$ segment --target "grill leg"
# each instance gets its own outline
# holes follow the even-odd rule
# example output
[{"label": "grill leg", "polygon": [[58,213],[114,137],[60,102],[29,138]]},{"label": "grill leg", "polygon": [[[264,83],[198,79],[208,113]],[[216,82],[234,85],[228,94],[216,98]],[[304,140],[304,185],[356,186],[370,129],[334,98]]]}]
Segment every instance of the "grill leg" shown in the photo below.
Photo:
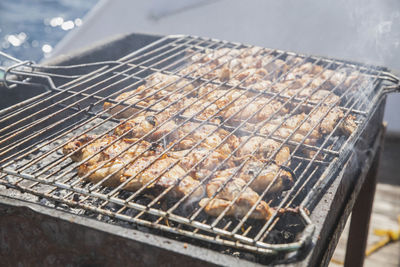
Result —
[{"label": "grill leg", "polygon": [[381,142],[367,175],[364,183],[353,207],[349,232],[346,251],[345,262],[344,266],[349,267],[359,267],[363,266],[368,235],[369,225],[377,179],[377,174],[382,146],[382,142]]}]

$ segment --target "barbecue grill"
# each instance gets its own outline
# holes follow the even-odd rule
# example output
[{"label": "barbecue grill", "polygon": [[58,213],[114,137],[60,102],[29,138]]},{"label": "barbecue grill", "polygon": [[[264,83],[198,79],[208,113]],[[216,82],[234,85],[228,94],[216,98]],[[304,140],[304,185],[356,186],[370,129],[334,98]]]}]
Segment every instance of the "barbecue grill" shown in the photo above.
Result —
[{"label": "barbecue grill", "polygon": [[[244,135],[271,138],[280,143],[280,148],[286,145],[291,147],[291,161],[281,165],[279,171],[288,171],[294,179],[290,189],[268,198],[271,185],[263,190],[257,203],[242,217],[225,216],[237,198],[217,217],[208,216],[196,203],[188,203],[190,194],[170,201],[167,195],[176,184],[164,189],[151,199],[144,196],[147,189],[158,177],[134,192],[124,191],[124,184],[113,187],[104,186],[111,175],[96,183],[89,182],[76,174],[77,164],[61,153],[63,146],[86,132],[105,136],[131,118],[117,119],[117,115],[109,115],[112,108],[119,107],[119,113],[132,109],[138,114],[149,111],[159,114],[164,111],[156,108],[158,102],[174,96],[182,88],[177,88],[150,106],[144,106],[139,103],[128,104],[116,96],[147,83],[147,79],[155,73],[179,76],[178,82],[184,80],[193,85],[191,94],[199,90],[201,84],[208,84],[228,90],[240,90],[243,94],[252,92],[252,102],[262,97],[292,105],[289,116],[305,108],[312,110],[320,107],[328,96],[319,101],[313,101],[295,94],[291,96],[266,90],[258,91],[243,85],[246,79],[235,85],[203,75],[181,74],[180,70],[191,64],[191,59],[195,53],[204,57],[208,52],[222,48],[251,50],[253,46],[193,36],[160,36],[131,35],[68,58],[57,59],[45,65],[39,65],[29,61],[21,61],[2,54],[10,66],[4,70],[4,89],[18,102],[1,110],[0,166],[0,184],[5,186],[1,193],[18,199],[40,204],[56,214],[60,209],[68,213],[74,219],[83,217],[86,225],[93,220],[102,222],[95,227],[117,230],[123,227],[132,233],[136,230],[157,236],[154,251],[162,250],[157,242],[169,242],[206,248],[211,258],[200,256],[192,249],[188,253],[202,260],[222,264],[214,256],[216,252],[230,255],[222,258],[228,264],[252,261],[263,264],[299,261],[308,256],[310,251],[328,248],[315,246],[317,234],[333,223],[328,217],[318,218],[318,214],[328,214],[319,211],[321,201],[353,203],[355,196],[348,198],[348,192],[358,192],[362,184],[354,177],[365,177],[381,142],[381,125],[386,94],[398,90],[399,79],[385,68],[323,57],[302,55],[275,49],[263,49],[263,56],[287,62],[295,56],[302,60],[279,72],[277,82],[299,64],[309,63],[325,70],[347,73],[357,71],[360,77],[345,87],[338,85],[331,90],[339,94],[340,99],[329,107],[331,111],[337,104],[344,114],[332,131],[316,144],[309,144],[305,142],[317,124],[299,141],[292,138],[292,134],[283,139],[270,134],[262,134],[256,129],[249,129],[244,126],[259,110],[235,127],[224,121],[216,122],[220,111],[203,120],[196,116],[207,108],[191,116],[184,116],[185,106],[170,118],[178,121],[176,130],[187,122],[216,126],[225,130],[231,135]],[[252,219],[251,214],[264,198],[275,210],[266,221]],[[349,115],[355,118],[356,130],[348,136],[338,135],[340,125]],[[332,195],[342,183],[349,185],[343,191],[343,199],[333,199]],[[160,158],[181,140],[175,140],[166,147]],[[225,67],[221,62],[210,71]],[[111,107],[103,110],[104,102],[111,103]],[[307,158],[300,151],[312,151]],[[232,157],[233,153],[222,160],[221,165]],[[348,214],[349,208],[335,213]],[[208,177],[200,182],[202,187],[208,181]],[[3,205],[14,205],[3,199]],[[175,249],[174,253],[187,253]],[[358,82],[367,79],[368,84]],[[275,175],[273,183],[279,180]],[[160,90],[172,84],[166,84]],[[174,105],[179,99],[169,105]],[[208,157],[212,151],[201,162]]]}]

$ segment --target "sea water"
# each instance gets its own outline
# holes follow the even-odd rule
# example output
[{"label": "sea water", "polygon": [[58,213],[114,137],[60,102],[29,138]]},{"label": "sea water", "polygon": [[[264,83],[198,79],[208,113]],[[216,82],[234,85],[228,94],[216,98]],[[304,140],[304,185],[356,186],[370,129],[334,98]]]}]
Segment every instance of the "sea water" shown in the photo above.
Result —
[{"label": "sea water", "polygon": [[31,60],[37,62],[44,58],[49,56],[51,52],[58,42],[70,31],[82,25],[84,16],[99,0],[4,0],[0,0],[0,50],[22,60]]}]

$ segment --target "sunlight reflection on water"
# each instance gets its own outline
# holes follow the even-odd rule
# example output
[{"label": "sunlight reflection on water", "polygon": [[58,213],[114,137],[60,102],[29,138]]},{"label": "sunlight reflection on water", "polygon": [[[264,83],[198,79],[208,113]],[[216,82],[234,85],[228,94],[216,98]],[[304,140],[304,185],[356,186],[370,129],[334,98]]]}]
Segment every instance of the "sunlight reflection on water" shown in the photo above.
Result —
[{"label": "sunlight reflection on water", "polygon": [[82,25],[82,17],[96,4],[98,0],[87,0],[83,1],[75,0],[43,0],[39,1],[23,0],[2,0],[0,3],[0,50],[22,60],[31,60],[38,61],[50,53],[58,42],[71,30]]}]

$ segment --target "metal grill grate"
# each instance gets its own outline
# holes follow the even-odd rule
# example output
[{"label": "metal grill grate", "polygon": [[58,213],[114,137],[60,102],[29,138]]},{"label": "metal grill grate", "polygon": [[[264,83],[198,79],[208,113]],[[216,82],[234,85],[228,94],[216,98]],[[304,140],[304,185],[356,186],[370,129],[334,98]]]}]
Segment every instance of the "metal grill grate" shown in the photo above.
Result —
[{"label": "metal grill grate", "polygon": [[[15,86],[42,87],[45,91],[39,95],[0,112],[1,137],[0,142],[1,168],[0,183],[73,208],[75,212],[110,222],[122,221],[204,241],[251,251],[262,254],[296,251],[307,243],[313,231],[313,225],[308,216],[308,209],[332,180],[331,170],[341,166],[349,155],[353,144],[366,124],[373,109],[383,95],[385,85],[399,81],[384,69],[320,57],[299,55],[278,50],[263,49],[241,44],[188,36],[167,36],[119,60],[64,67],[41,66],[28,62],[20,62],[6,70],[5,83],[10,89]],[[273,140],[278,146],[262,161],[262,166],[257,169],[222,210],[214,217],[204,210],[219,195],[260,152],[260,146],[238,161],[238,152],[254,137],[260,137],[264,140]],[[153,125],[152,129],[134,139],[130,136],[135,129],[121,133],[95,153],[77,162],[70,161],[75,152],[61,153],[64,146],[85,134],[97,134],[80,148],[85,148],[129,124],[130,120],[151,114],[157,119],[167,112],[168,116]],[[107,186],[121,170],[125,170],[145,154],[154,151],[156,146],[161,151],[137,172],[143,173],[158,160],[174,158],[166,168],[134,190],[127,190],[127,186],[137,177],[136,173],[112,187]],[[223,129],[226,134],[201,157],[170,185],[152,191],[160,177],[182,164],[182,159],[195,153]],[[240,138],[240,142],[226,154],[183,195],[171,197],[178,184],[183,183],[187,177],[204,169],[205,162],[229,143],[231,138]],[[258,199],[239,216],[228,216],[234,207],[239,205],[241,196],[253,187],[262,172],[274,166],[278,166],[269,185],[258,191]],[[193,198],[199,188],[203,188],[234,159],[236,163],[233,170],[202,207],[198,204],[200,197]],[[149,138],[153,144],[96,181],[90,177],[102,168],[114,164],[116,159]],[[84,174],[78,174],[76,170],[125,138],[130,138],[129,144]],[[230,70],[244,53],[260,61],[265,71],[261,73],[253,72],[243,75],[243,65],[237,72]],[[184,150],[182,157],[171,157],[181,143],[200,131],[205,126],[210,126],[209,130]],[[342,114],[333,124],[331,130],[322,134],[318,129],[331,114],[338,109]],[[274,208],[271,215],[262,220],[253,218],[258,208],[264,202]],[[295,180],[283,189],[273,192],[285,172]],[[303,115],[287,135],[280,134],[279,129],[286,128],[293,116]],[[284,147],[289,147],[290,157],[278,163],[276,157]],[[346,135],[341,128],[350,118],[357,128]],[[157,73],[173,79],[148,83]],[[174,125],[155,141],[151,136],[169,125]],[[324,89],[329,82],[328,93],[316,99],[309,97]],[[278,102],[279,106],[260,120],[266,108]],[[261,81],[269,81],[261,89],[251,82],[257,77]],[[301,77],[292,75],[300,66],[308,66]],[[244,111],[257,102],[255,110],[244,117]],[[293,89],[297,81],[308,74],[310,78]],[[316,130],[321,135],[316,142],[310,142]],[[279,237],[278,232],[287,229],[288,237]],[[189,125],[195,125],[182,134],[174,135]],[[332,83],[338,73],[344,78],[339,82]],[[123,100],[117,96],[128,92],[129,97]],[[235,106],[239,107],[230,113],[225,112]],[[308,123],[306,132],[302,127]],[[303,135],[295,137],[301,130]],[[139,99],[142,92],[147,94]]]}]

